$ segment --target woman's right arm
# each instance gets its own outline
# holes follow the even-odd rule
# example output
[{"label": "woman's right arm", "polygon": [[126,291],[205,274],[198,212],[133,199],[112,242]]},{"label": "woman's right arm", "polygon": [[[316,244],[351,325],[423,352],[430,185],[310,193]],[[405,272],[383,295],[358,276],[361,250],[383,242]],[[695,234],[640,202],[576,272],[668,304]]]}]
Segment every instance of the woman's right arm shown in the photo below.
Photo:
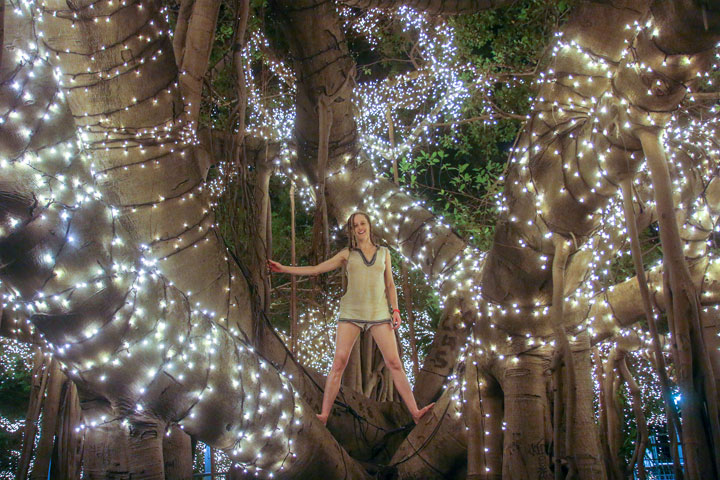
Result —
[{"label": "woman's right arm", "polygon": [[342,266],[345,261],[347,261],[349,250],[343,249],[331,258],[315,266],[304,266],[300,267],[284,266],[277,262],[268,259],[268,266],[272,271],[280,273],[287,273],[295,275],[308,275],[312,276],[334,270]]}]

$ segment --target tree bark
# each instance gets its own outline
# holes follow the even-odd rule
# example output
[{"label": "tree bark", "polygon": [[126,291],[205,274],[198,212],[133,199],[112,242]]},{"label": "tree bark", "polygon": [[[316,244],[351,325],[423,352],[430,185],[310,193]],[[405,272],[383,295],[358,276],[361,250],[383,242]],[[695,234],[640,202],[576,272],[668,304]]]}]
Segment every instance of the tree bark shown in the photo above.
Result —
[{"label": "tree bark", "polygon": [[128,467],[133,474],[133,478],[152,480],[165,480],[165,476],[163,456],[163,434],[165,426],[156,420],[146,417],[133,415],[130,421],[128,444]]},{"label": "tree bark", "polygon": [[[291,393],[261,416],[248,417],[268,428],[282,428],[290,437],[273,437],[265,444],[239,452],[233,459],[268,467],[255,459],[258,453],[271,460],[288,448],[284,440],[293,440],[294,460],[275,476],[311,476],[319,464],[331,475],[365,477],[362,469],[317,425],[312,416],[299,417],[300,409],[307,409],[283,376],[255,355],[242,340],[250,331],[247,286],[240,270],[227,260],[220,240],[213,230],[205,192],[186,187],[200,184],[202,177],[190,149],[180,143],[178,130],[172,132],[144,130],[148,125],[173,125],[173,107],[180,105],[178,93],[165,93],[176,77],[168,39],[163,36],[146,51],[142,43],[113,42],[127,32],[162,24],[158,4],[150,3],[138,12],[115,5],[117,22],[82,22],[82,28],[70,28],[71,18],[65,18],[67,4],[45,4],[48,11],[60,11],[57,16],[48,15],[42,27],[50,49],[58,50],[68,88],[71,109],[84,130],[102,184],[100,189],[110,205],[99,202],[73,213],[73,226],[89,238],[104,239],[79,252],[69,248],[59,251],[65,237],[46,237],[25,211],[11,212],[24,223],[27,242],[9,245],[5,236],[0,253],[19,253],[15,265],[40,264],[27,249],[45,239],[45,247],[58,254],[54,267],[79,272],[95,271],[98,265],[111,265],[113,256],[142,266],[135,246],[143,243],[149,247],[144,256],[162,262],[162,274],[152,274],[138,298],[126,277],[111,288],[96,284],[73,297],[73,304],[37,314],[32,319],[51,343],[75,381],[123,403],[122,412],[142,410],[164,421],[181,422],[188,432],[232,451],[243,423],[238,420],[256,409],[261,392],[252,375],[263,369],[263,387],[274,393],[287,390]],[[3,275],[23,294],[37,291],[37,277],[52,272],[52,268],[33,267],[22,278],[20,270],[3,270]],[[125,46],[136,50],[130,78],[97,80],[97,75],[86,75],[87,70],[112,70],[118,61],[122,66]],[[93,59],[87,51],[63,53],[69,46],[88,45],[100,37],[107,48]],[[134,350],[133,356],[118,358],[124,368],[102,364],[103,352]],[[66,336],[86,331],[93,319],[102,321],[91,339],[78,344]],[[210,338],[213,348],[192,354],[190,338]],[[57,276],[44,287],[51,291],[63,291],[72,278]],[[245,366],[241,372],[215,368],[215,357]],[[153,175],[135,177],[136,183],[128,182],[127,170],[137,172],[150,165]],[[79,162],[72,166],[81,179],[90,178]],[[140,354],[143,338],[151,340],[156,347]],[[169,96],[154,106],[153,95]],[[189,352],[193,361],[184,361],[179,352]],[[308,448],[324,442],[327,448]],[[69,86],[81,84],[82,92]],[[133,69],[143,70],[138,79]],[[125,147],[134,154],[125,157]],[[60,215],[53,213],[48,224]],[[137,308],[145,310],[136,318]],[[121,236],[122,243],[110,240]],[[198,392],[207,392],[201,401]],[[194,278],[184,278],[190,270]],[[144,451],[143,441],[136,444]]]},{"label": "tree bark", "polygon": [[[400,265],[402,288],[404,303],[407,319],[408,330],[410,349],[410,357],[412,364],[413,374],[413,378],[417,379],[420,368],[416,341],[415,320],[408,267],[403,258]],[[388,135],[392,153],[392,160],[393,180],[396,186],[399,186],[399,177],[397,161],[398,159],[395,150],[395,142],[394,125],[392,117],[392,113],[389,108],[386,112],[386,117],[388,124]]]},{"label": "tree bark", "polygon": [[40,348],[36,348],[33,363],[33,368],[31,374],[32,383],[28,409],[24,424],[23,435],[23,445],[20,458],[18,463],[17,479],[24,480],[28,474],[34,446],[35,438],[38,428],[38,421],[45,393],[50,370],[50,360],[46,358]]},{"label": "tree bark", "polygon": [[[180,72],[180,86],[184,99],[188,122],[191,128],[198,129],[203,84],[213,43],[221,0],[193,0],[189,6],[189,1],[185,0],[181,5],[177,27],[178,26],[183,34],[174,40],[174,46],[178,45],[184,36],[184,42],[180,51],[177,65]],[[187,24],[183,31],[185,17],[184,13],[187,8],[192,8],[192,12],[187,20]]]},{"label": "tree bark", "polygon": [[598,350],[594,348],[593,353],[593,358],[597,381],[599,386],[598,397],[598,413],[599,437],[601,446],[602,456],[607,474],[609,480],[622,480],[618,476],[611,456],[609,442],[610,442],[609,423],[609,407],[607,400],[609,397],[607,393],[608,384],[602,359]]},{"label": "tree bark", "polygon": [[107,401],[97,398],[86,398],[81,401],[83,416],[88,425],[95,421],[97,425],[84,429],[84,447],[82,457],[83,480],[103,480],[117,476],[121,478],[131,474],[128,462],[128,429],[117,420],[104,422],[101,418],[111,419],[116,416]]},{"label": "tree bark", "polygon": [[554,477],[549,468],[550,462],[545,443],[544,411],[547,403],[544,371],[548,368],[548,357],[535,354],[523,354],[511,359],[505,367],[503,382],[505,422],[506,426],[504,436],[503,459],[503,478],[549,480]]},{"label": "tree bark", "polygon": [[165,476],[166,480],[192,480],[193,474],[193,457],[191,437],[181,429],[171,427],[164,436],[163,441],[163,461]]},{"label": "tree bark", "polygon": [[638,431],[634,453],[627,469],[628,474],[632,474],[637,466],[639,480],[646,480],[647,477],[644,462],[646,446],[648,442],[648,428],[646,419],[643,410],[643,406],[640,389],[632,375],[628,367],[627,352],[623,352],[623,356],[619,359],[618,364],[622,377],[627,384],[632,400],[632,408],[635,418]]},{"label": "tree bark", "polygon": [[[564,390],[563,409],[565,413],[565,438],[563,451],[568,465],[568,471],[567,478],[572,478],[578,473],[578,469],[575,456],[574,433],[574,422],[576,411],[576,376],[574,359],[563,323],[564,319],[563,313],[565,300],[565,272],[571,245],[569,241],[558,235],[554,235],[555,253],[553,258],[552,267],[553,292],[551,313],[554,337],[557,343],[557,350],[560,355],[557,367],[564,375],[562,383]],[[555,479],[561,479],[560,474],[559,439],[556,435],[554,439],[555,451]],[[552,419],[556,425],[560,425],[562,421],[559,417]]]},{"label": "tree bark", "polygon": [[598,426],[596,422],[593,402],[595,395],[591,374],[592,365],[591,360],[591,347],[589,337],[585,332],[576,336],[572,343],[573,360],[577,372],[575,386],[575,401],[576,407],[570,428],[573,432],[574,451],[579,480],[606,479],[607,477],[600,448]]},{"label": "tree bark", "polygon": [[[686,263],[675,218],[671,184],[663,147],[657,131],[642,130],[638,132],[652,177],[659,219],[661,241],[664,249],[663,260],[670,290],[665,292],[666,298],[672,298],[672,306],[668,311],[676,354],[675,362],[678,382],[682,396],[683,427],[682,434],[688,479],[698,479],[716,475],[720,459],[720,421],[717,408],[717,390],[702,336],[699,314],[699,298]],[[706,421],[709,427],[708,434],[703,425]],[[704,388],[706,397],[702,392]]]},{"label": "tree bark", "polygon": [[58,427],[58,415],[60,404],[60,395],[65,378],[59,367],[58,362],[54,359],[50,359],[48,366],[48,379],[46,395],[43,401],[43,411],[41,429],[41,435],[35,453],[35,460],[32,471],[30,475],[30,480],[46,480],[48,476],[53,449],[55,442],[55,437]]},{"label": "tree bark", "polygon": [[[630,237],[631,249],[642,304],[651,337],[651,344],[654,362],[653,363],[659,379],[668,424],[670,433],[680,428],[680,423],[670,387],[665,359],[661,350],[660,340],[655,319],[656,319],[650,300],[650,296],[642,260],[642,252],[640,247],[637,223],[632,200],[632,184],[629,178],[622,182],[622,188],[625,222]],[[676,436],[672,435],[671,439],[673,464],[676,476],[681,476],[681,465]],[[642,463],[643,457],[639,457]]]},{"label": "tree bark", "polygon": [[254,256],[254,263],[250,266],[253,276],[253,283],[258,290],[258,295],[260,302],[259,309],[264,310],[269,309],[270,285],[270,277],[267,267],[267,259],[271,258],[270,243],[271,239],[268,234],[271,227],[269,223],[271,217],[270,210],[270,191],[269,187],[272,170],[270,159],[258,159],[255,165],[255,171],[252,179],[253,189],[252,199],[253,203],[253,217],[257,220],[251,224],[251,233],[252,249]]},{"label": "tree bark", "polygon": [[73,480],[80,478],[82,451],[82,437],[79,432],[78,427],[81,421],[81,414],[77,389],[74,383],[68,379],[64,381],[60,406],[58,428],[56,439],[56,446],[51,467],[51,478],[59,478]]},{"label": "tree bark", "polygon": [[467,447],[466,432],[459,420],[462,410],[462,406],[452,398],[459,395],[459,387],[451,387],[446,390],[429,413],[415,426],[396,451],[389,465],[395,469],[399,478],[414,480],[443,480],[464,473],[467,459]]},{"label": "tree bark", "polygon": [[500,480],[502,476],[503,413],[502,408],[502,392],[494,379],[482,373],[476,358],[468,357],[465,364],[465,374],[467,385],[467,389],[464,395],[464,405],[465,427],[468,439],[467,456],[467,480]]},{"label": "tree bark", "polygon": [[189,20],[192,14],[194,4],[195,0],[181,0],[178,12],[175,29],[173,33],[173,49],[178,69],[181,67],[185,50]]}]

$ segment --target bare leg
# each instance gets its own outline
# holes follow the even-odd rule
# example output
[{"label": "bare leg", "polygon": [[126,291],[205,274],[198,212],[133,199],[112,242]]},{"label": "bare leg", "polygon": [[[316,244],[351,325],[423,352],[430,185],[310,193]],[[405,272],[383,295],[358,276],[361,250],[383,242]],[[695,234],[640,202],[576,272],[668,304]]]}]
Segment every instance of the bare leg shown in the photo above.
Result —
[{"label": "bare leg", "polygon": [[389,324],[382,324],[371,327],[371,332],[375,341],[383,356],[386,365],[391,373],[396,389],[408,408],[416,424],[424,414],[431,409],[434,403],[428,405],[421,409],[418,409],[415,399],[398,353],[396,342],[395,332]]},{"label": "bare leg", "polygon": [[340,387],[340,382],[354,344],[360,332],[361,328],[351,323],[343,322],[338,322],[335,353],[332,367],[327,377],[323,397],[321,413],[316,416],[324,425],[326,423]]}]

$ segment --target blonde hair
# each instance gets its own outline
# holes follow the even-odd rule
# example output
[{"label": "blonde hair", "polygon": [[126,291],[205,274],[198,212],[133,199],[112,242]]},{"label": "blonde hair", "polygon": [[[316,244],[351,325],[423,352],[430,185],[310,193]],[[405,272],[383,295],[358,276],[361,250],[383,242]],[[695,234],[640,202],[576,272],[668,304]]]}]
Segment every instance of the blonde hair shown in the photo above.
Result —
[{"label": "blonde hair", "polygon": [[353,225],[354,217],[357,215],[363,215],[368,223],[369,231],[369,238],[372,245],[377,246],[373,238],[374,237],[372,224],[369,216],[367,213],[360,211],[356,211],[350,215],[347,222],[346,231],[348,237],[349,243],[349,247],[351,250],[357,248],[356,238],[355,238]]}]

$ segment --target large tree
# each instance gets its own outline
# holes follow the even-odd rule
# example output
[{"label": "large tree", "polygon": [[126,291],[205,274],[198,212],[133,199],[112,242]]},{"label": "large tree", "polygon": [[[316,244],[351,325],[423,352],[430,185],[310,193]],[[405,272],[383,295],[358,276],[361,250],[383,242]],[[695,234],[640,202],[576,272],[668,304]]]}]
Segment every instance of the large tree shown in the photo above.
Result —
[{"label": "large tree", "polygon": [[[488,252],[479,252],[404,189],[380,175],[374,149],[361,139],[354,96],[358,74],[335,3],[304,0],[270,2],[267,12],[280,45],[268,46],[292,59],[295,118],[292,153],[283,159],[305,177],[315,199],[317,257],[329,254],[330,222],[342,225],[350,212],[364,208],[380,223],[379,236],[433,280],[446,308],[414,390],[421,403],[439,399],[432,414],[408,433],[398,428],[409,419],[393,403],[376,403],[345,386],[340,398],[345,407],[330,423],[331,436],[309,413],[319,408],[321,381],[296,361],[261,315],[271,298],[261,256],[271,241],[267,233],[270,142],[254,150],[253,143],[273,136],[244,127],[253,121],[246,84],[253,67],[242,56],[251,4],[240,1],[232,54],[219,62],[235,62],[238,98],[236,137],[198,131],[201,96],[218,2],[183,2],[172,43],[166,10],[157,2],[108,2],[13,4],[15,17],[6,21],[2,76],[3,116],[0,251],[3,286],[8,289],[3,320],[29,318],[67,374],[98,407],[86,408],[86,424],[100,424],[97,443],[117,437],[116,452],[125,449],[129,470],[153,478],[163,478],[163,433],[177,427],[220,449],[252,473],[299,478],[368,476],[369,462],[391,465],[403,478],[439,478],[466,475],[472,478],[617,478],[616,437],[599,436],[593,408],[590,349],[604,342],[618,347],[605,368],[609,376],[614,365],[633,386],[622,352],[634,346],[624,328],[643,318],[648,330],[642,347],[649,349],[662,389],[672,438],[682,442],[687,478],[717,477],[720,467],[717,348],[709,332],[717,271],[707,245],[720,210],[717,195],[715,110],[703,104],[713,93],[695,93],[710,72],[720,34],[718,6],[701,1],[579,2],[541,60],[532,110],[510,154],[493,244]],[[216,223],[207,171],[220,144],[241,178],[252,165],[256,207],[246,210],[263,241],[245,269],[229,255]],[[351,8],[394,8],[408,5],[435,14],[466,14],[512,2],[455,2],[346,1]],[[600,290],[597,274],[620,250],[629,235],[637,278]],[[657,221],[663,252],[661,271],[646,273],[637,247],[638,231]],[[673,380],[682,395],[679,413],[670,397]],[[660,312],[668,322],[667,339],[655,324]],[[601,401],[601,431],[611,409]],[[668,359],[674,367],[674,380],[665,373]]]}]

